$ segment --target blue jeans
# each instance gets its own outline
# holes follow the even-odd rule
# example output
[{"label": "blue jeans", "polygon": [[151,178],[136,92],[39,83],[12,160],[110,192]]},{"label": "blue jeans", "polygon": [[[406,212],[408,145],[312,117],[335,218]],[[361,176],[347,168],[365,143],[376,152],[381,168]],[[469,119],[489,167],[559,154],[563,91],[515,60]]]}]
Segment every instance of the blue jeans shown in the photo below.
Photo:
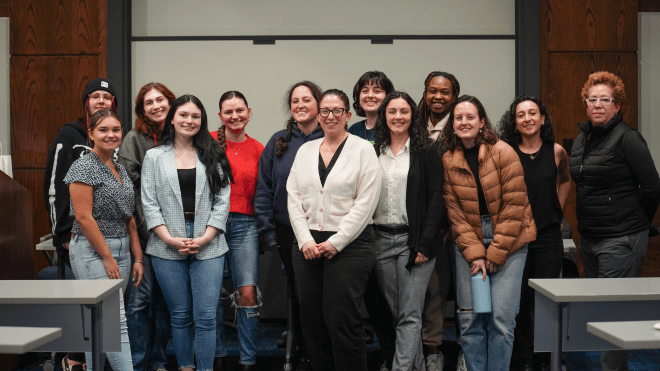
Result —
[{"label": "blue jeans", "polygon": [[376,262],[374,268],[374,273],[394,319],[396,331],[395,352],[393,363],[391,368],[397,370],[426,370],[421,338],[422,324],[422,314],[426,292],[435,264],[435,258],[423,263],[414,265],[409,272],[406,266],[411,252],[408,243],[408,233],[393,234],[375,229],[376,250]]},{"label": "blue jeans", "polygon": [[[215,341],[216,312],[221,285],[225,256],[203,260],[199,260],[192,254],[181,260],[167,260],[153,256],[152,261],[157,278],[171,315],[172,335],[175,354],[180,368],[194,367],[194,353],[197,358],[197,369],[201,371],[212,370]],[[194,223],[186,222],[188,237],[192,236]]]},{"label": "blue jeans", "polygon": [[[231,295],[232,305],[236,310],[236,316],[238,324],[238,335],[240,346],[240,364],[251,365],[256,364],[256,339],[260,316],[259,308],[262,304],[260,292],[257,287],[259,274],[259,239],[256,227],[256,220],[254,216],[232,212],[227,219],[225,236],[229,249],[227,256],[227,263],[235,292]],[[226,357],[224,333],[224,304],[225,300],[221,297],[216,314],[217,323],[215,357]],[[256,306],[246,307],[238,305],[239,294],[238,288],[246,286],[255,286],[257,295],[256,300]]]},{"label": "blue jeans", "polygon": [[[527,245],[509,255],[504,265],[500,267],[496,273],[489,273],[490,279],[492,305],[493,309],[492,313],[475,314],[472,310],[471,270],[469,265],[455,244],[455,251],[458,316],[460,324],[462,347],[468,371],[508,371],[509,369],[514,337],[515,319],[519,309],[522,278],[527,252]],[[489,216],[482,216],[483,242],[487,249],[493,238],[493,229],[491,220]]]},{"label": "blue jeans", "polygon": [[[132,370],[132,361],[124,307],[123,294],[130,280],[130,249],[128,236],[113,238],[106,238],[105,240],[113,257],[116,261],[119,268],[120,275],[123,280],[122,290],[119,295],[120,309],[121,352],[111,353],[107,353],[107,357],[113,370],[116,371]],[[82,280],[87,280],[108,279],[107,273],[103,264],[103,260],[91,245],[84,235],[80,234],[76,234],[70,243],[69,251],[72,270],[77,279]],[[92,358],[91,352],[85,353],[88,369],[93,369]]]},{"label": "blue jeans", "polygon": [[144,253],[143,258],[144,274],[143,279],[139,286],[132,288],[126,313],[128,325],[128,332],[130,340],[134,371],[165,369],[167,362],[167,345],[171,331],[169,313],[161,290],[156,280],[151,256]]}]

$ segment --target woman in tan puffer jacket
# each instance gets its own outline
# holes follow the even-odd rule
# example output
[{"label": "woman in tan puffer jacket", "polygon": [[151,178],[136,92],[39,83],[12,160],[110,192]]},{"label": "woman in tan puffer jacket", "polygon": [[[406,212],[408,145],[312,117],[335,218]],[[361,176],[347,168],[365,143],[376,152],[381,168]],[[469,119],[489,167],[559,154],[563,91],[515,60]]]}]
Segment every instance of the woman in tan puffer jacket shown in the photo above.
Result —
[{"label": "woman in tan puffer jacket", "polygon": [[[527,252],[527,243],[536,239],[536,230],[527,196],[523,170],[516,153],[510,146],[499,140],[480,101],[475,97],[465,95],[458,98],[449,116],[449,125],[445,125],[443,146],[447,151],[442,158],[445,171],[445,202],[452,225],[452,235],[455,242],[456,281],[458,313],[464,357],[467,370],[508,370],[511,356],[516,315],[519,307],[521,281]],[[492,302],[492,313],[473,313],[471,277],[481,271],[484,281],[489,274]]]}]

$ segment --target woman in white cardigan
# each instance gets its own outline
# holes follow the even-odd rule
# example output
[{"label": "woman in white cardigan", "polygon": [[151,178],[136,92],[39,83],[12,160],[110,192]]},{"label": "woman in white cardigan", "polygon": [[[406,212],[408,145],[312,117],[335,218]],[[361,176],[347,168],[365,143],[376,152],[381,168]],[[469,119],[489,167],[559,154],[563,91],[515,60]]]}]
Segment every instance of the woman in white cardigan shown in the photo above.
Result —
[{"label": "woman in white cardigan", "polygon": [[297,240],[293,247],[293,262],[300,301],[303,332],[314,370],[367,370],[366,347],[363,338],[363,323],[360,311],[366,283],[375,261],[372,219],[380,193],[381,168],[371,143],[346,132],[346,125],[351,116],[349,101],[345,93],[335,88],[325,92],[319,105],[319,120],[325,137],[304,144],[297,153],[287,183],[289,217]]}]

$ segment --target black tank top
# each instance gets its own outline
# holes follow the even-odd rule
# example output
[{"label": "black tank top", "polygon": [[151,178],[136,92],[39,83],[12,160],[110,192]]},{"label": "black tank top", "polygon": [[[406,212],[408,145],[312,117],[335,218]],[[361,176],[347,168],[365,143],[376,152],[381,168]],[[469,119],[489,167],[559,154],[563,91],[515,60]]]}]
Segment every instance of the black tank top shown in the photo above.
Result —
[{"label": "black tank top", "polygon": [[181,194],[182,201],[184,212],[195,212],[195,203],[196,181],[196,167],[191,169],[177,169]]},{"label": "black tank top", "polygon": [[538,154],[532,160],[530,154],[523,153],[517,145],[513,146],[519,157],[524,171],[524,177],[527,189],[528,197],[537,229],[540,230],[555,223],[560,223],[563,216],[557,193],[557,170],[554,152],[554,143],[543,143]]}]

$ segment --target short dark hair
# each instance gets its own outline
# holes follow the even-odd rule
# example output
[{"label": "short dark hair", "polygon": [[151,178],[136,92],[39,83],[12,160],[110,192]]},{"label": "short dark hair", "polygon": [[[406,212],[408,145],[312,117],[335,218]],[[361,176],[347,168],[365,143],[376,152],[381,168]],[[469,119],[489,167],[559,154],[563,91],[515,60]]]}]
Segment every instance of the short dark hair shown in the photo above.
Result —
[{"label": "short dark hair", "polygon": [[385,91],[386,95],[394,91],[394,85],[384,73],[380,71],[368,71],[363,74],[359,79],[355,85],[353,89],[353,97],[354,101],[353,105],[356,115],[363,117],[367,116],[366,115],[363,109],[360,105],[359,100],[360,93],[363,87],[370,82],[374,83],[380,87]]},{"label": "short dark hair", "polygon": [[541,127],[540,133],[541,141],[549,143],[554,143],[555,139],[554,130],[551,121],[551,117],[543,103],[538,98],[522,94],[517,97],[511,104],[508,111],[504,113],[500,121],[500,127],[499,134],[501,139],[512,146],[516,146],[522,142],[522,138],[520,133],[517,129],[516,120],[517,105],[526,101],[530,101],[536,104],[541,115],[545,117],[544,123]]},{"label": "short dark hair", "polygon": [[453,128],[454,112],[459,103],[468,102],[474,105],[477,109],[479,120],[484,119],[485,122],[483,127],[477,136],[475,141],[477,147],[484,143],[489,144],[494,144],[498,141],[498,136],[491,123],[486,113],[484,106],[476,97],[468,95],[462,95],[456,100],[451,109],[449,116],[448,121],[443,130],[443,141],[442,150],[454,151],[459,146],[463,148],[463,142],[456,135]]},{"label": "short dark hair", "polygon": [[405,100],[410,107],[411,111],[411,123],[408,132],[410,136],[410,150],[415,151],[423,150],[426,145],[431,143],[424,125],[419,118],[419,112],[413,99],[407,93],[398,91],[393,91],[386,96],[378,110],[378,117],[376,121],[375,132],[375,145],[382,152],[386,146],[391,143],[390,131],[386,121],[386,110],[389,103],[394,99],[400,98]]}]

